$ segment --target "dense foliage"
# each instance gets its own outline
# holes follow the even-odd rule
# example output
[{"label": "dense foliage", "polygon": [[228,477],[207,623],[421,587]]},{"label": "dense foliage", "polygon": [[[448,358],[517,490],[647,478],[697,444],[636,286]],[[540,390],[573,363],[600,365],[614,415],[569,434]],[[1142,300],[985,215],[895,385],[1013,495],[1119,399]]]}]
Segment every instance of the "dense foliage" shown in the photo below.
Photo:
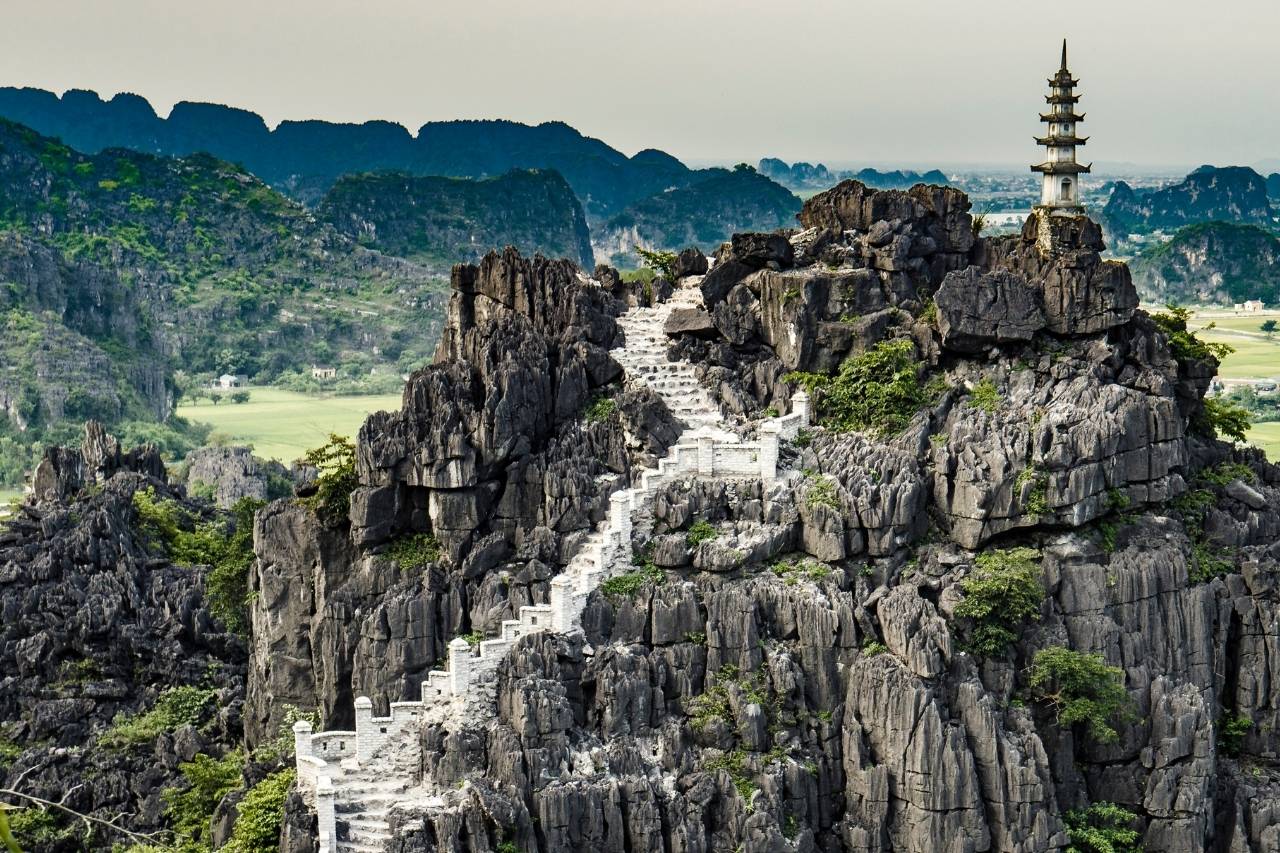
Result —
[{"label": "dense foliage", "polygon": [[418,533],[400,537],[392,542],[387,549],[386,554],[402,571],[423,568],[440,560],[442,556],[442,545],[435,536],[425,533]]},{"label": "dense foliage", "polygon": [[837,430],[869,430],[883,435],[901,432],[913,415],[934,398],[934,390],[922,382],[914,345],[910,339],[897,339],[880,343],[863,353],[847,358],[835,377],[809,373],[791,373],[783,378],[799,384],[817,395],[817,410],[824,425]]},{"label": "dense foliage", "polygon": [[328,443],[307,452],[304,457],[304,462],[318,470],[314,493],[300,500],[303,504],[313,510],[324,523],[335,526],[344,522],[349,516],[351,494],[359,484],[355,466],[355,445],[349,438],[330,433]]},{"label": "dense foliage", "polygon": [[238,813],[229,842],[221,849],[227,853],[276,853],[279,848],[280,831],[283,821],[285,799],[296,778],[296,771],[291,768],[271,774],[248,790],[238,806]]},{"label": "dense foliage", "polygon": [[1132,702],[1124,687],[1124,673],[1120,668],[1107,665],[1102,655],[1082,653],[1063,647],[1050,647],[1037,652],[1028,671],[1028,680],[1032,691],[1054,711],[1058,724],[1064,728],[1083,723],[1091,735],[1102,743],[1114,741],[1120,736],[1115,726],[1117,721],[1130,719],[1132,715]]},{"label": "dense foliage", "polygon": [[[1185,307],[1171,303],[1166,305],[1166,311],[1153,314],[1151,318],[1159,329],[1166,335],[1171,352],[1179,362],[1199,361],[1204,362],[1212,362],[1215,366],[1235,350],[1227,344],[1203,341],[1188,329],[1188,322],[1193,314]],[[1205,328],[1213,328],[1212,322]]]},{"label": "dense foliage", "polygon": [[968,644],[976,653],[988,657],[1003,654],[1016,639],[1023,624],[1039,615],[1045,592],[1040,580],[1039,552],[1031,548],[1015,548],[1004,550],[991,550],[977,556],[974,570],[960,583],[965,597],[955,609],[956,616],[973,621]]},{"label": "dense foliage", "polygon": [[217,760],[203,753],[195,755],[192,761],[180,764],[179,769],[188,785],[182,788],[169,788],[162,792],[166,814],[178,839],[173,846],[173,853],[202,853],[212,849],[210,834],[210,823],[215,810],[223,797],[241,785],[244,756],[241,752],[232,750]]},{"label": "dense foliage", "polygon": [[1135,813],[1113,803],[1098,802],[1081,809],[1069,810],[1064,817],[1070,841],[1067,853],[1142,853],[1141,834],[1131,826],[1136,819]]},{"label": "dense foliage", "polygon": [[211,612],[229,629],[242,635],[247,634],[248,573],[253,561],[253,521],[255,512],[266,503],[252,498],[243,498],[234,505],[229,519],[220,517],[208,520],[198,518],[173,499],[158,497],[153,488],[134,492],[133,504],[141,530],[151,547],[161,551],[179,565],[209,567],[206,583]]}]

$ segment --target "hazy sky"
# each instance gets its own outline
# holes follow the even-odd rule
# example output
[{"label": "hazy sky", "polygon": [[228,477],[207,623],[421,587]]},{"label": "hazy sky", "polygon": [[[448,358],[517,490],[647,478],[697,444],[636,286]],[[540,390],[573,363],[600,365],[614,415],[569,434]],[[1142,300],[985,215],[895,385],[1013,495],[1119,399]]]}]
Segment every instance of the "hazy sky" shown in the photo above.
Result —
[{"label": "hazy sky", "polygon": [[214,101],[254,109],[273,124],[284,118],[391,119],[415,129],[426,120],[502,117],[528,122],[560,119],[629,153],[656,146],[686,159],[751,160],[764,156],[852,163],[1031,163],[1046,77],[1056,68],[1061,36],[1070,38],[1071,68],[1082,81],[1088,159],[1163,164],[1247,164],[1280,155],[1280,61],[1276,61],[1280,6],[1275,0],[1071,0],[1059,4],[1012,0],[777,0],[269,0],[4,0],[0,40],[0,84],[140,93],[163,115],[178,100]]}]

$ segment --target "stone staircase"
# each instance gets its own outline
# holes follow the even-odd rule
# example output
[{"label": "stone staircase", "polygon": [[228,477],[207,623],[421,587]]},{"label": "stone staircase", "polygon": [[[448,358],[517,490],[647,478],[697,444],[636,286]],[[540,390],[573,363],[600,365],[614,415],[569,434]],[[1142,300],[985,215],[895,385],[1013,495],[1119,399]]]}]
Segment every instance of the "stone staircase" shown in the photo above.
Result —
[{"label": "stone staircase", "polygon": [[550,604],[520,607],[519,618],[503,621],[497,637],[479,642],[478,653],[461,637],[449,643],[449,669],[430,672],[421,686],[421,701],[392,703],[388,718],[372,717],[372,702],[363,696],[355,702],[356,731],[314,733],[305,720],[294,727],[299,785],[317,809],[321,853],[372,853],[383,850],[391,835],[387,818],[394,806],[429,807],[441,804],[440,793],[426,781],[415,783],[419,765],[418,733],[424,721],[474,724],[496,715],[496,669],[512,645],[524,634],[546,630],[568,633],[580,629],[580,617],[588,596],[609,576],[630,570],[633,516],[647,521],[653,492],[676,476],[775,478],[780,437],[792,437],[807,424],[807,397],[800,391],[793,398],[793,413],[763,422],[758,442],[744,443],[730,427],[710,393],[699,382],[693,364],[667,360],[665,325],[673,310],[701,306],[700,277],[684,279],[666,303],[632,309],[617,320],[625,335],[625,345],[610,352],[623,368],[628,386],[649,386],[687,427],[657,466],[640,473],[631,486],[611,493],[607,518],[583,540],[563,571],[551,581]]}]

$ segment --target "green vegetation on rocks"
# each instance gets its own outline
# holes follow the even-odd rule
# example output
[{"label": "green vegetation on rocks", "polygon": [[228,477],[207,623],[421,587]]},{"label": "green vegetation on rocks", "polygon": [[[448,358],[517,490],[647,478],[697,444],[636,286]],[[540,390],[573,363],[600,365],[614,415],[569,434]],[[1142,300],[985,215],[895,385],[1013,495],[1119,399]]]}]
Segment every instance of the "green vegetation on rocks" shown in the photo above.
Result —
[{"label": "green vegetation on rocks", "polygon": [[1070,843],[1066,853],[1142,853],[1141,834],[1132,827],[1137,817],[1134,813],[1116,804],[1098,801],[1082,809],[1069,810],[1064,817]]},{"label": "green vegetation on rocks", "polygon": [[151,487],[134,493],[132,501],[141,532],[147,537],[149,546],[160,551],[178,564],[191,567],[206,566],[210,569],[206,581],[211,611],[229,630],[247,636],[248,573],[254,559],[253,544],[253,521],[255,512],[266,503],[252,498],[242,498],[232,508],[229,519],[217,517],[211,520],[200,520],[173,499],[159,497]]},{"label": "green vegetation on rocks", "polygon": [[162,793],[166,813],[178,840],[172,846],[173,853],[202,853],[212,849],[210,826],[214,812],[223,797],[241,785],[244,756],[241,752],[234,750],[217,759],[202,753],[196,755],[192,761],[181,763],[178,768],[186,782],[186,787],[166,788]]},{"label": "green vegetation on rocks", "polygon": [[1039,551],[1026,547],[986,551],[976,557],[974,570],[960,583],[964,598],[955,609],[956,616],[973,621],[968,644],[975,653],[988,657],[1003,655],[1016,640],[1023,625],[1039,616],[1045,592],[1040,579]]},{"label": "green vegetation on rocks", "polygon": [[1028,671],[1028,681],[1033,693],[1054,711],[1059,726],[1067,728],[1083,723],[1092,737],[1101,742],[1111,742],[1118,739],[1117,721],[1133,719],[1132,701],[1124,687],[1124,672],[1118,667],[1109,666],[1101,655],[1078,652],[1064,647],[1050,647],[1037,652]]},{"label": "green vegetation on rocks", "polygon": [[442,545],[435,536],[425,533],[419,533],[400,537],[393,541],[385,553],[402,571],[423,568],[440,560],[442,555]]},{"label": "green vegetation on rocks", "polygon": [[936,397],[935,390],[921,381],[914,343],[908,339],[897,339],[879,343],[865,352],[846,359],[835,377],[811,373],[790,373],[783,377],[817,395],[817,410],[822,424],[837,430],[867,430],[882,435],[894,434],[905,428],[911,417]]},{"label": "green vegetation on rocks", "polygon": [[319,471],[314,488],[314,493],[301,499],[302,504],[313,510],[321,521],[331,526],[338,526],[348,518],[350,507],[350,496],[359,483],[355,467],[355,445],[349,438],[331,434],[327,443],[306,453],[304,461]]},{"label": "green vegetation on rocks", "polygon": [[184,725],[197,725],[204,721],[212,710],[216,690],[189,686],[176,686],[162,692],[151,709],[135,716],[117,715],[111,727],[99,737],[99,743],[107,748],[120,749],[147,744],[163,733],[171,732]]},{"label": "green vegetation on rocks", "polygon": [[238,806],[238,813],[229,842],[221,849],[227,853],[276,853],[279,848],[279,837],[284,815],[284,805],[286,797],[296,778],[296,771],[292,768],[271,774],[248,790]]}]

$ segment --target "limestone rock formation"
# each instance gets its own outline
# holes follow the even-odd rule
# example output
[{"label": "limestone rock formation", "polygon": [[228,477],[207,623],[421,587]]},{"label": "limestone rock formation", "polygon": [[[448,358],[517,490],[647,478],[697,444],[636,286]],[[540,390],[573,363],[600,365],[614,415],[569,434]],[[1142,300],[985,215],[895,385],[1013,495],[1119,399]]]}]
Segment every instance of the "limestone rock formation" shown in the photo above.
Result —
[{"label": "limestone rock formation", "polygon": [[[0,787],[56,802],[104,821],[122,820],[128,829],[145,835],[167,828],[162,791],[186,786],[178,766],[201,752],[217,757],[240,744],[247,655],[243,641],[221,625],[211,612],[202,567],[175,565],[144,532],[132,500],[135,492],[146,489],[200,513],[167,486],[157,450],[149,446],[123,452],[116,439],[91,422],[79,448],[50,448],[40,465],[33,495],[5,520],[0,541]],[[19,841],[30,851],[111,850],[123,837],[100,825],[87,826],[54,809],[38,838],[19,833]],[[126,738],[111,733],[121,721],[146,713],[173,688],[196,691],[197,703],[189,718]],[[7,794],[5,802],[19,807],[31,803]]]},{"label": "limestone rock formation", "polygon": [[[493,710],[465,717],[433,715],[412,731],[412,797],[388,815],[389,850],[692,851],[1067,851],[1089,807],[1112,802],[1130,814],[1144,849],[1185,853],[1271,850],[1280,834],[1280,777],[1273,768],[1280,711],[1273,642],[1280,560],[1280,468],[1214,438],[1201,400],[1215,366],[1175,349],[1139,307],[1126,267],[1100,259],[1100,231],[1085,218],[1036,216],[1022,234],[988,240],[975,233],[964,195],[946,187],[877,192],[849,182],[809,201],[796,231],[735,236],[703,277],[673,282],[676,309],[651,331],[622,316],[642,298],[605,267],[590,281],[567,265],[504,254],[455,271],[451,314],[436,362],[410,380],[402,412],[372,417],[361,433],[349,526],[326,527],[300,507],[277,503],[260,514],[248,728],[253,739],[273,729],[285,701],[322,709],[326,729],[347,727],[353,698],[412,699],[451,638],[477,631],[489,637],[524,604],[548,602],[550,583],[604,515],[606,498],[676,439],[675,412],[689,374],[721,405],[706,426],[733,426],[756,443],[777,415],[812,404],[816,424],[781,441],[777,478],[672,476],[631,512],[631,560],[587,595],[578,632],[520,635],[482,688]],[[1097,726],[1072,722],[1033,670],[1041,652],[1061,646],[1112,667],[1127,699]],[[910,408],[889,426],[844,433],[831,426],[832,405],[884,405],[880,389],[854,385],[861,358],[901,340],[913,359],[889,380],[907,388]],[[975,608],[986,572],[1022,560],[1036,592],[1022,611],[998,595],[986,636]],[[679,366],[679,390],[654,394],[664,377],[610,351],[634,334]],[[408,570],[388,555],[410,533],[437,537],[440,559]],[[765,443],[690,444],[692,450],[751,454]],[[340,843],[355,845],[361,824],[338,816]]]}]

